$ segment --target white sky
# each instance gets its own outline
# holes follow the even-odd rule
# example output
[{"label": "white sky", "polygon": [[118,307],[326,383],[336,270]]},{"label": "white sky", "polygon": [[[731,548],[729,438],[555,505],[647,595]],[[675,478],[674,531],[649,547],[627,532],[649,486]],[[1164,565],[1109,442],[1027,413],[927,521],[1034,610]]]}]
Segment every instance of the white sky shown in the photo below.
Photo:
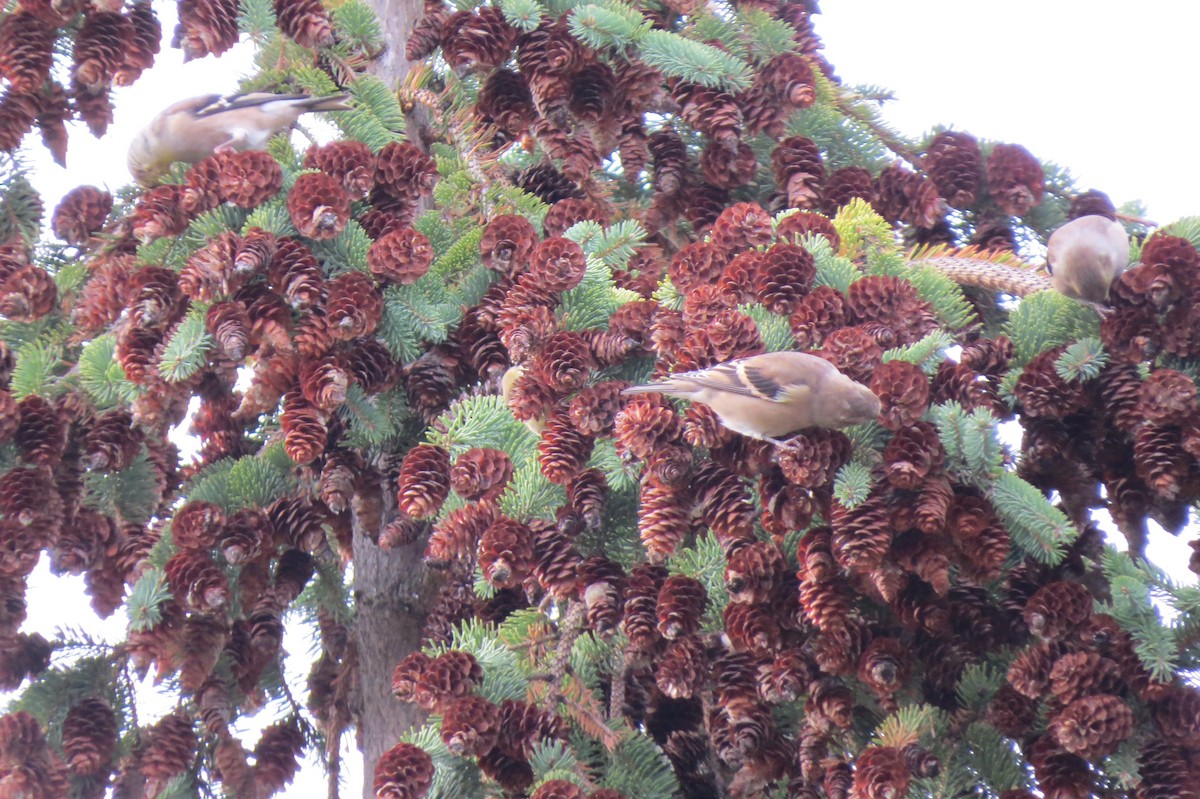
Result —
[{"label": "white sky", "polygon": [[[1198,212],[1195,187],[1200,186],[1200,162],[1192,149],[1199,112],[1186,87],[1198,58],[1194,32],[1200,29],[1200,5],[1172,0],[1144,0],[1136,8],[1110,0],[1089,3],[1013,0],[1000,5],[966,0],[824,0],[816,29],[825,41],[825,54],[845,81],[891,88],[898,100],[885,108],[886,117],[904,133],[916,136],[936,124],[949,124],[980,137],[1022,144],[1036,156],[1070,167],[1082,187],[1105,190],[1117,204],[1138,198],[1146,204],[1150,218],[1161,223]],[[159,109],[181,97],[234,90],[239,74],[249,69],[249,47],[243,42],[233,56],[182,63],[181,53],[165,45],[155,68],[116,96],[116,119],[104,140],[96,141],[80,124],[73,127],[66,171],[51,163],[33,134],[27,140],[30,160],[51,212],[59,195],[85,182],[115,189],[126,182],[125,153],[129,140]],[[43,563],[29,593],[30,619],[24,629],[51,634],[58,625],[77,622],[87,605],[80,581],[50,579]],[[1150,557],[1163,566],[1187,564],[1187,540],[1158,534],[1151,542]],[[313,781],[323,779],[313,766],[283,795],[289,797],[315,796]],[[361,776],[352,756],[344,773],[343,797],[361,796]],[[156,2],[168,43],[174,26],[174,3]],[[306,644],[290,635],[285,648],[302,656]],[[104,633],[119,640],[123,624],[105,624]],[[1194,579],[1188,572],[1173,569],[1181,579]]]}]

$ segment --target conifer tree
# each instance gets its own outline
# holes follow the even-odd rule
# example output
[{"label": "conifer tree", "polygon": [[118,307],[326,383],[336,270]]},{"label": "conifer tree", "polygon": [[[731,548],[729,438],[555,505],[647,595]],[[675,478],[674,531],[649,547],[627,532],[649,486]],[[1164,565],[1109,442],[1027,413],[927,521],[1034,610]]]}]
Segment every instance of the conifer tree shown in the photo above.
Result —
[{"label": "conifer tree", "polygon": [[[502,0],[497,5],[427,1],[418,14],[349,0],[180,0],[173,44],[192,58],[218,57],[244,36],[257,44],[256,70],[245,90],[348,95],[351,110],[329,115],[339,135],[321,142],[281,134],[263,151],[215,154],[146,189],[74,188],[48,216],[15,148],[34,127],[60,162],[70,153],[65,121],[80,118],[99,137],[115,113],[109,93],[151,67],[163,32],[150,2],[15,0],[0,17],[0,568],[0,685],[16,697],[0,720],[0,796],[267,797],[285,789],[306,753],[323,762],[336,797],[343,739],[359,737],[368,796],[563,799],[1001,797],[1188,797],[1200,791],[1200,693],[1189,679],[1200,655],[1200,587],[1179,583],[1143,557],[1150,523],[1179,535],[1200,492],[1200,223],[1189,218],[1157,230],[1021,147],[946,128],[913,142],[881,122],[878,89],[845,85],[822,55],[811,0],[690,3],[683,0]],[[654,377],[783,349],[813,352],[879,395],[879,419],[844,430],[802,429],[779,447],[730,432],[706,406],[621,391]],[[1055,227],[1086,214],[1122,221],[1134,237],[1131,263],[1100,310],[1052,292],[1030,255]],[[28,578],[43,557],[56,575],[83,575],[95,614],[128,618],[128,637],[115,646],[68,631],[54,641],[23,630]],[[149,673],[171,712],[139,719],[135,701]],[[313,653],[283,651],[285,624],[309,630]],[[1109,513],[1126,551],[1106,543],[1094,513]],[[184,459],[168,434],[181,425],[200,445]],[[1014,420],[1023,431],[1018,447],[997,432]]]}]

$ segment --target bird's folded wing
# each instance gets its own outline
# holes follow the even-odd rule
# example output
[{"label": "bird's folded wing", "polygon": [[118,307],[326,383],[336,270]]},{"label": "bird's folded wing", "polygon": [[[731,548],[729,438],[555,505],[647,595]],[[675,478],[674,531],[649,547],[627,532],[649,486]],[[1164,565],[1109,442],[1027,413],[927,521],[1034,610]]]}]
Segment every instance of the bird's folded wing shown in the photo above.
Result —
[{"label": "bird's folded wing", "polygon": [[225,112],[257,107],[276,102],[299,101],[311,99],[310,95],[296,94],[288,95],[260,92],[223,96],[213,95],[213,100],[207,103],[197,111],[197,116],[207,116]]},{"label": "bird's folded wing", "polygon": [[776,378],[763,369],[745,365],[745,358],[714,366],[709,369],[679,375],[700,386],[731,394],[735,394],[770,401],[779,401],[784,387]]}]

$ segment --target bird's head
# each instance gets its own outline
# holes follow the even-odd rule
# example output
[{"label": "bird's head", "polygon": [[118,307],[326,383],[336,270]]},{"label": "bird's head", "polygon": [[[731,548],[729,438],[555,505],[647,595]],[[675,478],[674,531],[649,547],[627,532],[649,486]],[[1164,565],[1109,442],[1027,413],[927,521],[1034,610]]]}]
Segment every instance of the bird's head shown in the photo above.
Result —
[{"label": "bird's head", "polygon": [[161,163],[161,159],[156,156],[145,133],[136,137],[131,143],[127,157],[127,163],[130,173],[137,183],[143,187],[148,188],[156,184],[166,172],[169,165]]},{"label": "bird's head", "polygon": [[865,423],[876,419],[882,411],[882,403],[876,394],[869,388],[859,383],[851,381],[844,395],[844,402],[837,427],[845,427]]}]

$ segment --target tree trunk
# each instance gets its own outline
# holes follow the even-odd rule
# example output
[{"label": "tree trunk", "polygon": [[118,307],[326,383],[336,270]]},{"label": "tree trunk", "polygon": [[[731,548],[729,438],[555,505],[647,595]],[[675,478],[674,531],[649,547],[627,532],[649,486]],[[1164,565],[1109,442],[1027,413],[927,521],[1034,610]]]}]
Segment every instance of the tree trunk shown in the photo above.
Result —
[{"label": "tree trunk", "polygon": [[[353,536],[354,592],[356,607],[355,637],[358,653],[359,744],[363,757],[363,797],[371,799],[374,768],[380,756],[397,742],[400,735],[424,720],[424,713],[414,706],[399,702],[390,694],[391,676],[396,664],[419,645],[421,629],[438,587],[422,561],[423,541],[394,550],[382,550],[356,523]],[[422,0],[368,0],[380,22],[387,48],[370,69],[392,87],[397,87],[413,64],[404,57],[404,47],[413,26],[422,15]],[[384,507],[394,507],[394,485],[382,485]]]},{"label": "tree trunk", "polygon": [[403,733],[424,720],[424,713],[414,705],[400,702],[391,695],[391,677],[396,663],[418,647],[422,625],[437,589],[436,581],[422,562],[423,541],[395,550],[385,550],[375,545],[361,530],[355,529],[353,541],[356,613],[355,632],[358,653],[359,723],[359,744],[363,755],[364,797],[371,799],[374,767],[381,754],[391,748]]}]

